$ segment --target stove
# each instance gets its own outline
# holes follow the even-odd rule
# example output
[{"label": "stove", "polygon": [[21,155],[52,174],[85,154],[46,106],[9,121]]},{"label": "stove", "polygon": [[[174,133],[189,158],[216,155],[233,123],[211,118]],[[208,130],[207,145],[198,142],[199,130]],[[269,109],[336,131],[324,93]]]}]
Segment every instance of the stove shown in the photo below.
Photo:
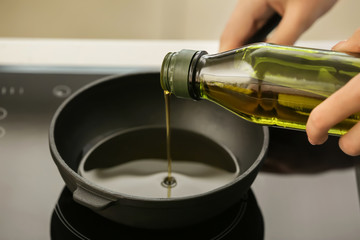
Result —
[{"label": "stove", "polygon": [[[188,41],[110,41],[23,40],[0,40],[0,135],[0,189],[1,193],[0,204],[0,239],[25,239],[44,240],[50,238],[58,205],[64,214],[66,204],[62,206],[62,200],[67,193],[59,173],[51,157],[48,145],[48,128],[53,114],[57,108],[69,95],[86,84],[105,76],[152,70],[158,70],[163,56],[169,51],[177,51],[183,48],[196,49],[204,49],[215,53],[218,42]],[[260,172],[252,186],[252,190],[260,207],[265,226],[264,233],[264,240],[279,239],[360,239],[360,224],[359,201],[357,193],[356,176],[353,168],[310,175],[274,175]],[[331,42],[301,42],[297,45],[312,47],[329,48],[335,43]],[[142,56],[142,62],[138,62],[139,57],[128,57],[133,55],[133,49]],[[87,236],[76,224],[72,222],[78,231]],[[83,207],[77,206],[81,211],[88,212]],[[107,221],[102,218],[96,221]],[[113,54],[118,52],[123,54]]]}]

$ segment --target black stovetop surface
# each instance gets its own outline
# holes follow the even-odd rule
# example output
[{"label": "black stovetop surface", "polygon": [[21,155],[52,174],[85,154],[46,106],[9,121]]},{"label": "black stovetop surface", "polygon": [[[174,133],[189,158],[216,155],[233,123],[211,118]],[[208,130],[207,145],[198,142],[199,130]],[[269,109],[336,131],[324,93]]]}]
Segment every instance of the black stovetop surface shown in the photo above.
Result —
[{"label": "black stovetop surface", "polygon": [[[139,69],[100,69],[87,68],[81,69],[65,68],[11,68],[0,66],[0,158],[1,162],[0,175],[0,189],[1,193],[0,208],[1,215],[0,222],[0,233],[1,239],[49,239],[51,216],[58,198],[64,187],[64,183],[50,155],[48,144],[48,128],[54,112],[70,93],[89,83],[105,76],[126,74],[139,72]],[[268,236],[292,236],[300,240],[298,236],[349,236],[358,236],[358,199],[356,195],[356,180],[352,171],[329,173],[313,177],[307,176],[303,178],[298,176],[286,178],[263,175],[257,178],[254,188],[257,192],[257,196],[264,212],[264,218],[267,225]],[[281,218],[274,214],[277,209],[283,209]],[[285,224],[287,231],[279,231]],[[293,231],[306,228],[306,231],[298,232]],[[278,187],[269,189],[269,185]],[[295,194],[291,194],[296,186]],[[302,193],[312,193],[306,196]]]}]

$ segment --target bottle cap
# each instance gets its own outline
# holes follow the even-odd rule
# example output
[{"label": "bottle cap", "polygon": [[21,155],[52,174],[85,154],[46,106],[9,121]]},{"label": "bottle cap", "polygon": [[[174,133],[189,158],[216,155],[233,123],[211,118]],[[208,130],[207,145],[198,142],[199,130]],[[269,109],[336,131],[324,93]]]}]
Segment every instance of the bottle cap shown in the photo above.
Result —
[{"label": "bottle cap", "polygon": [[193,58],[198,51],[194,50],[189,50],[185,49],[178,52],[171,52],[166,55],[163,61],[161,72],[161,85],[164,90],[167,90],[172,93],[176,96],[186,98],[191,98],[188,87],[189,71],[190,66]]}]

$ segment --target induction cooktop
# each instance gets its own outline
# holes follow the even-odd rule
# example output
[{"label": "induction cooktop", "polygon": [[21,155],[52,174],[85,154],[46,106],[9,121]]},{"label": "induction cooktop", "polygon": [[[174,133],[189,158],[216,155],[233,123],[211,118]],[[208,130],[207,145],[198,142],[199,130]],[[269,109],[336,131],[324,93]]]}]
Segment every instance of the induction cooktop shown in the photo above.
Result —
[{"label": "induction cooktop", "polygon": [[[30,239],[43,240],[50,238],[50,230],[51,216],[55,206],[64,187],[64,183],[51,157],[48,145],[48,130],[53,114],[61,103],[74,92],[83,86],[98,79],[112,75],[119,75],[142,72],[158,71],[158,69],[107,67],[82,67],[14,66],[0,66],[0,189],[1,193],[0,204],[0,239]],[[303,175],[281,176],[261,173],[252,186],[264,216],[265,226],[265,239],[345,239],[359,239],[360,235],[359,228],[360,216],[358,206],[357,188],[355,174],[353,169],[331,172],[315,175]]]}]

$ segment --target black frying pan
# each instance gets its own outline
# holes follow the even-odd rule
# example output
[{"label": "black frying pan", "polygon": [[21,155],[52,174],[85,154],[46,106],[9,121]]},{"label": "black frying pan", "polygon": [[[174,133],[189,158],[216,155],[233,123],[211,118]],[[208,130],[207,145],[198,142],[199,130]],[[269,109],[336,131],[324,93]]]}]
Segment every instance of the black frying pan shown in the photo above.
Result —
[{"label": "black frying pan", "polygon": [[[50,129],[50,147],[53,158],[67,186],[73,193],[74,200],[88,207],[103,216],[117,222],[137,227],[148,228],[167,228],[180,227],[196,223],[217,215],[241,199],[243,195],[249,188],[257,174],[266,152],[268,144],[268,129],[245,121],[235,115],[208,101],[197,102],[172,98],[172,127],[197,133],[207,137],[225,146],[234,154],[240,167],[240,174],[230,183],[208,192],[180,198],[148,198],[128,195],[98,186],[77,173],[79,162],[89,150],[105,137],[112,133],[147,126],[165,126],[165,116],[163,92],[159,83],[159,73],[143,73],[102,79],[87,86],[75,93],[60,106],[53,118]],[[126,145],[127,141],[120,144]],[[118,157],[121,159],[121,151]],[[119,146],[119,142],[114,147]]]}]

